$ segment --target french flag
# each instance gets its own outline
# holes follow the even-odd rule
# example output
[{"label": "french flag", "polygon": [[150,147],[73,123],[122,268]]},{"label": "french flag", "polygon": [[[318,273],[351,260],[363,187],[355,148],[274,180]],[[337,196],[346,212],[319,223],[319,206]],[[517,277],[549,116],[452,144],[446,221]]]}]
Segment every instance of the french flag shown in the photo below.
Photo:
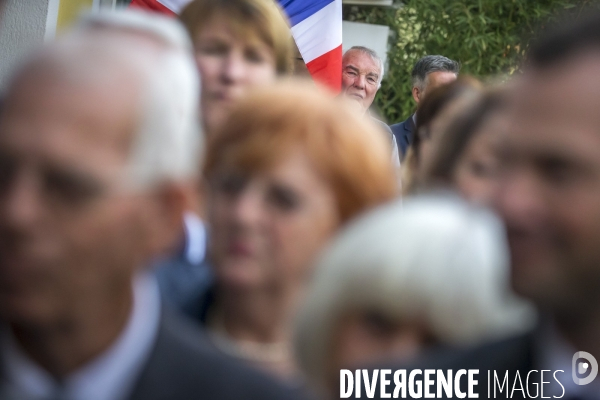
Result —
[{"label": "french flag", "polygon": [[132,0],[129,7],[134,8],[139,8],[158,12],[174,16],[178,14],[191,0]]},{"label": "french flag", "polygon": [[[310,73],[314,80],[330,88],[337,93],[341,90],[342,35],[342,0],[277,0],[290,20],[292,33],[297,46]],[[173,15],[177,14],[192,0],[133,0],[130,6],[147,9]]]},{"label": "french flag", "polygon": [[279,0],[279,3],[286,13],[292,26],[293,37],[310,73],[314,80],[326,85],[338,93],[341,88],[342,52],[342,0]]}]

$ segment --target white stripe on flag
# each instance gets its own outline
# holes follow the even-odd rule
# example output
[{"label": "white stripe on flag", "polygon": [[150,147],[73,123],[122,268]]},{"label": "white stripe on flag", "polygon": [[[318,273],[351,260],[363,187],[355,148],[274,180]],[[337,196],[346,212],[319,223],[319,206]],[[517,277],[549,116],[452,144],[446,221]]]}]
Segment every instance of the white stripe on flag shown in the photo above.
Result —
[{"label": "white stripe on flag", "polygon": [[305,64],[338,47],[342,44],[342,0],[336,0],[328,5],[311,16],[300,22],[291,28],[295,40],[299,50],[303,57]]},{"label": "white stripe on flag", "polygon": [[169,9],[173,12],[177,14],[179,14],[182,9],[189,3],[193,0],[158,0],[159,4],[160,3]]}]

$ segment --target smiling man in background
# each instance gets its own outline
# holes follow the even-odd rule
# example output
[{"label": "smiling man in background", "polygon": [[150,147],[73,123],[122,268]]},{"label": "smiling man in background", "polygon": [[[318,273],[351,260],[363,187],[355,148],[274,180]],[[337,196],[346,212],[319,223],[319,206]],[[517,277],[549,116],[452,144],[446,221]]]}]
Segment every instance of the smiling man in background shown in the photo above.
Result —
[{"label": "smiling man in background", "polygon": [[382,60],[374,50],[361,46],[354,46],[347,51],[343,56],[342,63],[342,92],[344,96],[357,102],[359,112],[369,116],[389,136],[390,143],[392,144],[392,161],[397,168],[400,162],[396,141],[388,125],[381,121],[369,115],[369,109],[373,102],[377,92],[381,84],[384,69]]}]

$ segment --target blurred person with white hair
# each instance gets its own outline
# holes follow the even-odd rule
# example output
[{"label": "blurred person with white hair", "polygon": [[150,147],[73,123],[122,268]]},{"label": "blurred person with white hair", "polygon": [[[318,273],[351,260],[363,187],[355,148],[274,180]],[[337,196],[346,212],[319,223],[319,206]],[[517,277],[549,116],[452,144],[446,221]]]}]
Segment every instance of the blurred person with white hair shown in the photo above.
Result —
[{"label": "blurred person with white hair", "polygon": [[[207,232],[204,222],[201,218],[201,195],[198,185],[198,178],[195,174],[186,184],[186,207],[181,220],[180,233],[172,252],[152,262],[157,278],[163,300],[171,307],[185,313],[184,305],[188,303],[199,288],[208,285],[212,279],[212,273],[206,256]],[[154,13],[129,11],[115,13],[111,12],[91,13],[84,16],[79,20],[74,29],[79,34],[102,32],[144,38],[158,47],[192,54],[192,44],[183,26],[172,21],[167,24],[161,23],[164,17]],[[198,122],[198,140],[204,141],[204,135]]]},{"label": "blurred person with white hair", "polygon": [[[144,267],[155,255],[168,251],[178,233],[185,204],[184,185],[198,173],[200,141],[197,125],[198,93],[199,84],[192,56],[178,48],[160,46],[143,36],[101,31],[92,34],[74,32],[31,55],[12,78],[0,117],[0,322],[0,399],[68,399],[72,400],[173,399],[203,398],[208,399],[287,399],[291,395],[267,378],[215,352],[202,342],[202,334],[162,307],[156,282]],[[165,20],[153,20],[156,25],[173,23]]]},{"label": "blurred person with white hair", "polygon": [[338,395],[340,369],[366,365],[372,361],[387,357],[407,361],[434,345],[468,345],[526,330],[533,323],[534,315],[528,305],[511,294],[508,288],[507,250],[502,237],[502,229],[495,217],[485,210],[473,207],[453,196],[422,195],[375,210],[352,225],[338,237],[316,266],[316,273],[296,323],[295,347],[299,363],[314,385],[333,398]]}]

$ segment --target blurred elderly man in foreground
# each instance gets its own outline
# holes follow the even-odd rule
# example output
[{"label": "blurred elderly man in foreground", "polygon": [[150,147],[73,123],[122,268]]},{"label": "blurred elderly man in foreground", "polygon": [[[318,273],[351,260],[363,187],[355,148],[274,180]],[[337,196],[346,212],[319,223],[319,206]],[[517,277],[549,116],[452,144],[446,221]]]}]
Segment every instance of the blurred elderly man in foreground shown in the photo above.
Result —
[{"label": "blurred elderly man in foreground", "polygon": [[164,45],[147,37],[113,29],[74,33],[34,54],[12,80],[0,118],[0,317],[4,323],[0,327],[0,398],[17,399],[189,399],[290,398],[267,379],[217,354],[202,342],[201,334],[162,309],[156,281],[141,267],[157,254],[167,251],[179,232],[184,205],[184,182],[197,175],[200,134],[197,129],[198,82],[192,58],[185,49],[169,45],[169,37],[184,35],[176,25],[154,20],[156,33],[165,37]]}]

